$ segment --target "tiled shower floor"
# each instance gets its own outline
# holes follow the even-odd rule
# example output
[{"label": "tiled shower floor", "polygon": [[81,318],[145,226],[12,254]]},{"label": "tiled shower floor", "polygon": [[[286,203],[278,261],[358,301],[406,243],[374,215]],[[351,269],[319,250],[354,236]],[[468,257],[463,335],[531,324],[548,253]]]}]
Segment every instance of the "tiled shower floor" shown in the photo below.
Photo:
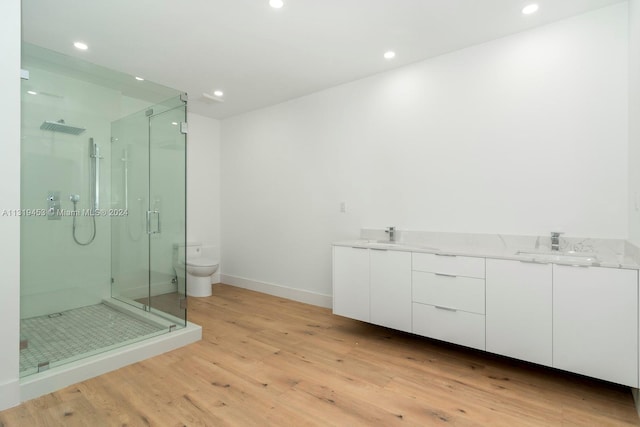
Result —
[{"label": "tiled shower floor", "polygon": [[106,350],[113,346],[138,339],[148,335],[152,336],[164,332],[168,332],[168,328],[148,323],[103,304],[74,309],[51,315],[47,315],[21,320],[21,341],[27,339],[28,346],[20,351],[20,372],[21,376],[37,372],[39,363],[49,362],[51,367],[58,362],[67,361],[97,353],[102,349]]}]

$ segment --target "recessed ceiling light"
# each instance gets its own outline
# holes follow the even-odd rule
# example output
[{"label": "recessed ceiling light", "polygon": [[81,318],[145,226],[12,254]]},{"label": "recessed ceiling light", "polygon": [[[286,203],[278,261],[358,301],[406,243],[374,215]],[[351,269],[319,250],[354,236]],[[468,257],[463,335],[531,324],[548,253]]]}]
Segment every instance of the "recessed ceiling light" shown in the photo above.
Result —
[{"label": "recessed ceiling light", "polygon": [[88,45],[82,42],[81,42],[77,41],[79,42],[74,42],[74,47],[75,47],[80,50],[86,50],[88,49]]},{"label": "recessed ceiling light", "polygon": [[395,56],[396,55],[395,52],[391,51],[388,51],[384,53],[384,58],[388,60],[393,59]]},{"label": "recessed ceiling light", "polygon": [[285,5],[284,4],[283,0],[270,0],[269,3],[270,7],[278,9],[281,8]]},{"label": "recessed ceiling light", "polygon": [[30,90],[26,92],[29,94],[32,95],[37,95],[37,92]]},{"label": "recessed ceiling light", "polygon": [[222,97],[224,94],[224,92],[220,90],[217,90],[213,92],[215,96],[220,97]]},{"label": "recessed ceiling light", "polygon": [[144,81],[145,79],[141,77],[136,76],[135,79],[139,81]]},{"label": "recessed ceiling light", "polygon": [[529,4],[522,9],[522,13],[526,15],[532,14],[536,12],[539,8],[538,4]]}]

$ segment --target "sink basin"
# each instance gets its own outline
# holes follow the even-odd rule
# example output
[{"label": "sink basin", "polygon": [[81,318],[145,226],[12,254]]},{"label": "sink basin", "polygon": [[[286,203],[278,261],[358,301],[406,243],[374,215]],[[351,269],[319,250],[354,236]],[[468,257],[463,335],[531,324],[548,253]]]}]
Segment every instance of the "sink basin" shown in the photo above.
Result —
[{"label": "sink basin", "polygon": [[539,261],[554,262],[572,264],[589,264],[598,261],[596,254],[591,253],[568,251],[563,252],[545,251],[540,251],[530,250],[528,251],[518,250],[515,255],[530,257]]},{"label": "sink basin", "polygon": [[389,249],[398,248],[401,246],[405,247],[409,245],[407,245],[403,243],[397,242],[391,242],[387,240],[369,240],[367,244],[369,247],[376,248]]},{"label": "sink basin", "polygon": [[388,247],[388,248],[401,246],[409,249],[413,248],[432,251],[436,251],[439,249],[431,247],[417,244],[401,242],[392,242],[388,240],[369,240],[367,244],[371,246],[382,247],[380,248]]},{"label": "sink basin", "polygon": [[400,243],[396,241],[382,240],[371,240],[368,242],[373,243],[382,244],[395,245],[399,245]]}]

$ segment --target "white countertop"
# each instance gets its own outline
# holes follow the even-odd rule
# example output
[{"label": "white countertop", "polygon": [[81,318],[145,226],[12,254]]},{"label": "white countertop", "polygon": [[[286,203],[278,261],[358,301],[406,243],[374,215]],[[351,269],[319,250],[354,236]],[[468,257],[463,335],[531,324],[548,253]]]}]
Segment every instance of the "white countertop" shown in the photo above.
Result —
[{"label": "white countertop", "polygon": [[624,240],[618,239],[603,239],[560,237],[560,251],[550,251],[550,236],[527,236],[488,234],[444,233],[396,230],[396,243],[388,242],[388,237],[383,230],[362,230],[361,239],[335,242],[335,246],[357,247],[438,254],[516,260],[543,263],[551,263],[565,265],[594,266],[640,270],[640,249]]}]

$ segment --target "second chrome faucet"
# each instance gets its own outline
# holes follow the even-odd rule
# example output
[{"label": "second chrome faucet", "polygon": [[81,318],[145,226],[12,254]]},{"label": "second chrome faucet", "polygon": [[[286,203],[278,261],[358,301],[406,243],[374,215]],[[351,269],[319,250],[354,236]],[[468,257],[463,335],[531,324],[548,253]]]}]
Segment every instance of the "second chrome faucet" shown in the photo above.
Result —
[{"label": "second chrome faucet", "polygon": [[554,251],[559,251],[560,247],[560,235],[564,233],[560,232],[551,232],[551,250]]},{"label": "second chrome faucet", "polygon": [[389,234],[389,241],[391,242],[395,242],[395,227],[387,227],[389,228],[385,229],[385,233]]}]

